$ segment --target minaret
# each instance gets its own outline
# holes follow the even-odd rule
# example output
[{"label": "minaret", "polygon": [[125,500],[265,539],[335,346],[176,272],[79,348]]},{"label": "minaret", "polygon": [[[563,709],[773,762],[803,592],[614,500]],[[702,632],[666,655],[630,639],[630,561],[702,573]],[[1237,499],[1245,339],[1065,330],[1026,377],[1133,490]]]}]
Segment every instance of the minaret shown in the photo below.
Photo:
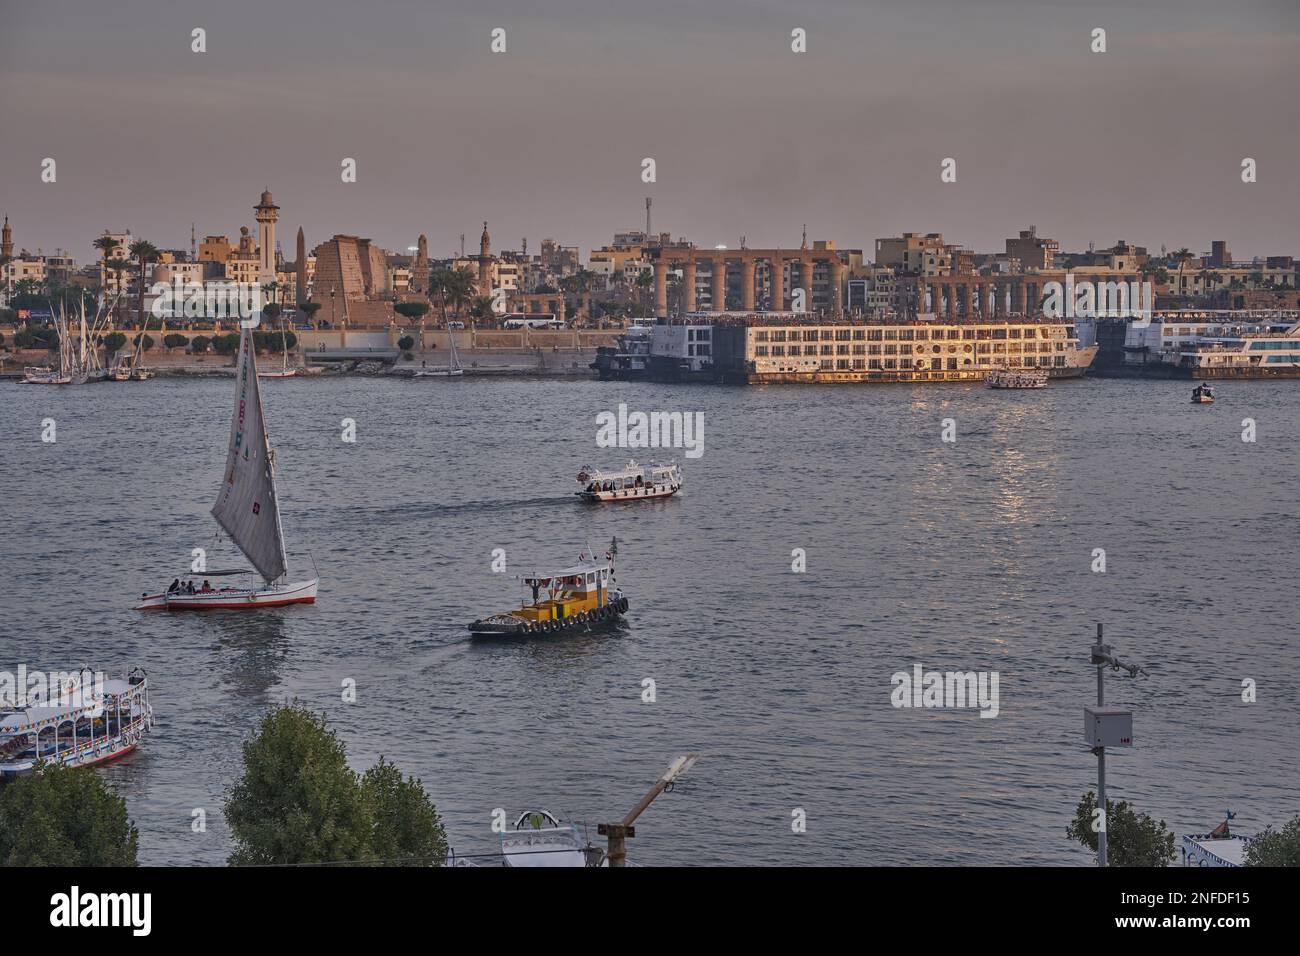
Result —
[{"label": "minaret", "polygon": [[490,238],[487,228],[487,222],[484,220],[484,226],[480,241],[480,254],[478,260],[478,282],[480,296],[490,296],[491,290],[490,265],[491,261],[490,246]]},{"label": "minaret", "polygon": [[13,249],[12,230],[7,215],[4,218],[3,228],[0,232],[0,256],[7,259],[12,258]]},{"label": "minaret", "polygon": [[415,261],[412,269],[413,291],[423,293],[428,292],[428,246],[426,234],[421,234],[417,240],[417,247]]},{"label": "minaret", "polygon": [[305,237],[303,229],[300,227],[297,233],[296,248],[296,304],[300,305],[307,301],[307,271]]},{"label": "minaret", "polygon": [[275,257],[275,225],[278,219],[278,206],[274,205],[271,194],[268,189],[262,193],[260,203],[254,208],[259,228],[259,273],[258,280],[259,286],[276,282]]}]

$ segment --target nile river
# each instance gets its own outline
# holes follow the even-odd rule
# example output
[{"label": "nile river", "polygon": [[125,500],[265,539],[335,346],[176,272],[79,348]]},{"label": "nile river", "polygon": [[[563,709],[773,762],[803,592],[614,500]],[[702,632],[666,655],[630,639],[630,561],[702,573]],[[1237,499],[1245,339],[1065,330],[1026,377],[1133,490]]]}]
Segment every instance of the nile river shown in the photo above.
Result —
[{"label": "nile river", "polygon": [[[639,819],[630,858],[645,864],[1086,864],[1091,856],[1064,836],[1077,800],[1095,785],[1096,763],[1082,741],[1082,709],[1096,694],[1087,649],[1101,620],[1119,656],[1145,664],[1149,680],[1107,676],[1108,703],[1134,709],[1135,747],[1108,759],[1108,792],[1188,833],[1211,829],[1231,807],[1244,834],[1287,821],[1300,807],[1297,551],[1300,534],[1300,383],[1223,383],[1215,406],[1191,406],[1188,382],[1058,381],[1042,392],[994,392],[967,385],[724,388],[545,380],[397,380],[351,377],[263,382],[293,569],[320,568],[320,600],[314,607],[172,616],[132,612],[133,600],[186,570],[193,547],[209,547],[235,386],[224,378],[48,388],[3,384],[0,668],[146,667],[158,723],[138,753],[98,772],[126,798],[145,864],[222,864],[232,847],[220,800],[241,770],[241,746],[267,707],[296,698],[327,714],[360,771],[383,755],[426,783],[458,854],[493,852],[492,811],[541,807],[592,824],[622,818],[678,753],[702,753],[692,772]],[[618,535],[618,579],[632,599],[626,624],[612,631],[515,643],[470,643],[465,624],[522,596],[513,574],[567,562]],[[596,448],[596,415],[624,401],[634,410],[704,412],[704,456],[686,461],[682,496],[633,506],[583,506],[572,494],[580,465],[616,466],[644,452]],[[925,669],[999,672],[1000,712],[891,707],[891,674]],[[506,549],[507,574],[492,572],[492,549]],[[356,443],[341,441],[343,418],[356,420]],[[1256,420],[1257,441],[1241,441],[1244,418]],[[43,419],[56,421],[56,442],[41,441]],[[212,554],[212,566],[232,562],[228,543]],[[953,419],[957,441],[940,441],[944,419]],[[791,571],[795,548],[806,552],[806,572]],[[1257,702],[1242,702],[1245,679],[1256,682]],[[196,808],[206,811],[206,831],[190,827]],[[1106,572],[1093,572],[1096,548],[1105,549]]]}]

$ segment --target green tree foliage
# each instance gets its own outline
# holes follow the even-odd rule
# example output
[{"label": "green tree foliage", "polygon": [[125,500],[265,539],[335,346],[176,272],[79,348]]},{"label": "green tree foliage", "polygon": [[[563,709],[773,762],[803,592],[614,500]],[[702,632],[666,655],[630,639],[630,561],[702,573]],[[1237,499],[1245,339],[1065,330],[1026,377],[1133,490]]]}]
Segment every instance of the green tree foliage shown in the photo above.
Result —
[{"label": "green tree foliage", "polygon": [[[1107,865],[1115,867],[1161,867],[1169,865],[1175,854],[1175,837],[1163,821],[1156,821],[1146,814],[1135,812],[1126,801],[1115,802],[1108,799],[1106,816],[1107,826]],[[1093,830],[1095,814],[1098,807],[1096,794],[1091,791],[1084,795],[1076,810],[1076,817],[1067,828],[1067,836],[1095,852],[1098,848],[1097,833]]]},{"label": "green tree foliage", "polygon": [[407,318],[417,320],[421,318],[429,311],[430,307],[427,302],[415,301],[399,302],[394,305],[394,310],[401,315]]},{"label": "green tree foliage", "polygon": [[355,774],[347,765],[345,748],[322,718],[297,705],[275,709],[264,718],[257,735],[243,746],[244,773],[227,796],[224,810],[237,846],[229,861],[232,865],[306,863],[365,859],[371,842],[371,821]]},{"label": "green tree foliage", "polygon": [[410,351],[413,347],[415,343],[414,338],[409,335],[407,335],[398,340],[397,347],[404,352]]},{"label": "green tree foliage", "polygon": [[139,834],[128,818],[124,800],[108,788],[96,774],[80,769],[71,769],[56,765],[12,782],[0,790],[0,866],[136,866]]},{"label": "green tree foliage", "polygon": [[187,346],[188,342],[188,337],[182,334],[176,333],[167,333],[163,339],[163,343],[166,348],[170,349]]},{"label": "green tree foliage", "polygon": [[212,339],[213,350],[222,355],[235,355],[239,348],[240,338],[239,334],[233,332],[217,336]]},{"label": "green tree foliage", "polygon": [[102,342],[106,350],[111,354],[122,348],[126,343],[127,339],[126,335],[118,331],[114,331],[103,336]]},{"label": "green tree foliage", "polygon": [[415,865],[437,865],[446,856],[445,834],[435,808],[417,779],[403,779],[398,769],[382,760],[362,777],[348,768],[345,748],[323,719],[296,703],[273,710],[265,717],[256,736],[244,745],[244,772],[227,796],[224,812],[238,847],[230,858],[231,865],[381,861],[403,860]]},{"label": "green tree foliage", "polygon": [[379,763],[365,773],[360,784],[373,817],[371,852],[375,860],[391,861],[392,865],[417,866],[440,865],[446,856],[447,848],[444,829],[435,807],[417,778],[403,778],[399,769],[381,757]]},{"label": "green tree foliage", "polygon": [[190,340],[190,349],[193,354],[203,354],[207,352],[212,344],[212,339],[207,336],[199,335]]},{"label": "green tree foliage", "polygon": [[1244,861],[1246,866],[1270,867],[1300,867],[1300,815],[1292,819],[1279,830],[1275,830],[1270,826],[1248,842]]}]

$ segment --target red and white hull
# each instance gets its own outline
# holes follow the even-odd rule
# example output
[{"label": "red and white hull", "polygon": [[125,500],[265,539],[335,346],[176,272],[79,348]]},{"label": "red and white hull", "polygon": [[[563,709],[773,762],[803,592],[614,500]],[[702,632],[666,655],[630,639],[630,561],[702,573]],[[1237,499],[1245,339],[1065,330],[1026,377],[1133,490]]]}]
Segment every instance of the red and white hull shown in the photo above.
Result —
[{"label": "red and white hull", "polygon": [[620,502],[669,497],[677,493],[681,485],[671,485],[630,488],[606,491],[589,492],[585,491],[575,493],[585,500],[595,502]]},{"label": "red and white hull", "polygon": [[197,593],[179,592],[142,595],[141,602],[135,610],[162,610],[171,611],[227,609],[232,610],[247,610],[285,606],[293,604],[313,604],[316,599],[318,579],[279,585],[268,585],[252,588],[229,588]]}]

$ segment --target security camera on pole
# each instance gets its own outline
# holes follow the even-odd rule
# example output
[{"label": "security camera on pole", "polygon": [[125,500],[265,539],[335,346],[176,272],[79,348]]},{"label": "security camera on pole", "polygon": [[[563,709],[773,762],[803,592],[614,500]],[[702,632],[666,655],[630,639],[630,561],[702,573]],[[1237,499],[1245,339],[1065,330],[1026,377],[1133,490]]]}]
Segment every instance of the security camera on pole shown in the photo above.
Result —
[{"label": "security camera on pole", "polygon": [[1098,759],[1098,806],[1100,813],[1098,835],[1098,866],[1107,867],[1107,810],[1105,780],[1105,747],[1132,747],[1132,710],[1104,707],[1104,669],[1108,666],[1115,670],[1126,670],[1131,677],[1150,675],[1140,666],[1125,663],[1112,655],[1110,645],[1103,643],[1103,625],[1098,622],[1096,643],[1092,645],[1091,662],[1097,669],[1097,706],[1084,708],[1084,738]]}]

